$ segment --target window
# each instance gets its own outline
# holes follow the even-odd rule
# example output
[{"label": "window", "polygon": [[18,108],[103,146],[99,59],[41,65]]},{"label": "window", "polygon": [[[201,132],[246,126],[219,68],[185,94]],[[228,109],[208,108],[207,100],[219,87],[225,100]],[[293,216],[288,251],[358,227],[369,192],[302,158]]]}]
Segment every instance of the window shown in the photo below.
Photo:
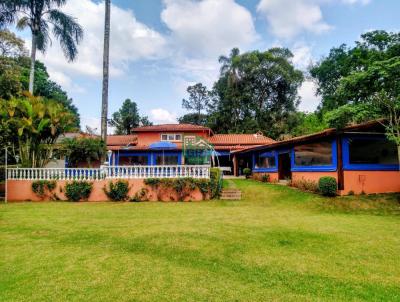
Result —
[{"label": "window", "polygon": [[156,158],[156,165],[178,165],[178,155],[157,155]]},{"label": "window", "polygon": [[182,134],[161,134],[161,141],[182,141]]},{"label": "window", "polygon": [[266,155],[260,154],[256,159],[255,167],[256,169],[263,168],[276,168],[276,162],[275,155]]},{"label": "window", "polygon": [[397,148],[395,144],[387,140],[381,139],[368,139],[357,138],[353,139],[349,139],[349,164],[376,164],[389,165],[398,164]]},{"label": "window", "polygon": [[119,165],[123,166],[124,165],[129,166],[144,165],[148,165],[148,157],[144,155],[135,155],[131,156],[126,156],[120,157],[119,164]]},{"label": "window", "polygon": [[332,165],[332,143],[328,141],[322,141],[324,142],[313,143],[297,146],[294,148],[295,158],[295,166],[327,166]]}]

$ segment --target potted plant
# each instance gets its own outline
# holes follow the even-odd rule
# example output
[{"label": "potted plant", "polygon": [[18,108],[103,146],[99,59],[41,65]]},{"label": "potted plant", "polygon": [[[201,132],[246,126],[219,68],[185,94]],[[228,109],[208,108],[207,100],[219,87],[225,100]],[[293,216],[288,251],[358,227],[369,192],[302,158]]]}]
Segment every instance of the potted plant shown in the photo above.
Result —
[{"label": "potted plant", "polygon": [[250,177],[252,173],[251,169],[249,168],[244,168],[243,171],[244,176],[245,174],[246,179],[250,178]]}]

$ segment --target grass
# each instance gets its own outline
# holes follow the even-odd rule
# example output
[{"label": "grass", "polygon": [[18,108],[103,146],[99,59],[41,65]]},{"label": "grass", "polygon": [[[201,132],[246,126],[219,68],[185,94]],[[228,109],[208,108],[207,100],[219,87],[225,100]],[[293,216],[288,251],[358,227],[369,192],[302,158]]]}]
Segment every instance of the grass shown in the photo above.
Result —
[{"label": "grass", "polygon": [[282,186],[265,184],[246,180],[235,180],[228,183],[244,191],[244,201],[219,201],[184,203],[70,203],[65,202],[0,204],[0,301],[267,301],[400,301],[400,295],[400,216],[398,196],[350,197],[329,199]]}]

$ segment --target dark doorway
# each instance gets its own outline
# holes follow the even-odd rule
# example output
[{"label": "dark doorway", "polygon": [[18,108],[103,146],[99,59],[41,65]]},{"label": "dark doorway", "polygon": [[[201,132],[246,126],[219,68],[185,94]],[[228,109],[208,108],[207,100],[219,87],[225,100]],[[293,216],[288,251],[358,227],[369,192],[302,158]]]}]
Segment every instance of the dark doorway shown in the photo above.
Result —
[{"label": "dark doorway", "polygon": [[278,164],[279,180],[291,179],[292,174],[291,173],[291,164],[290,153],[281,153],[283,154],[279,154],[278,160]]}]

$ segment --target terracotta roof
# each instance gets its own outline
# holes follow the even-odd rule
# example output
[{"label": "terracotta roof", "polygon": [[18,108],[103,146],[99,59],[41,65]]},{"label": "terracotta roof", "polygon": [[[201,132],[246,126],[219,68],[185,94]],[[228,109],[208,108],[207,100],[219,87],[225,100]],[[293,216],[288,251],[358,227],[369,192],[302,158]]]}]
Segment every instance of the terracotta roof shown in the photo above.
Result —
[{"label": "terracotta roof", "polygon": [[137,142],[137,136],[135,135],[109,135],[111,136],[107,136],[107,146],[126,146],[130,144],[136,144]]},{"label": "terracotta roof", "polygon": [[217,134],[209,138],[209,142],[215,146],[220,145],[261,145],[270,144],[275,142],[274,140],[261,134],[257,133],[258,134]]},{"label": "terracotta roof", "polygon": [[201,130],[213,132],[210,128],[202,126],[190,124],[160,124],[162,125],[145,126],[134,128],[131,130],[134,132],[144,132],[163,131],[201,131]]}]

